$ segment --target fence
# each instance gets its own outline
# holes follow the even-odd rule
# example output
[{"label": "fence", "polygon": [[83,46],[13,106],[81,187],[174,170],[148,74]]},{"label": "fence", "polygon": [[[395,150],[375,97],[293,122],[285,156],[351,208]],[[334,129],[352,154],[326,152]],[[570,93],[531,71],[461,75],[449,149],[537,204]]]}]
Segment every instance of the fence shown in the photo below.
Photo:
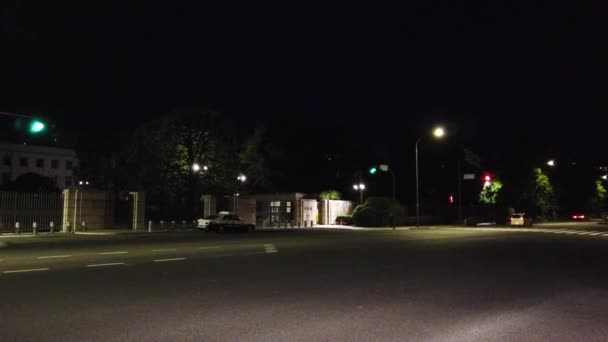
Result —
[{"label": "fence", "polygon": [[11,233],[30,232],[34,230],[34,222],[38,231],[47,231],[51,230],[51,222],[54,226],[54,231],[60,231],[62,219],[62,193],[28,193],[6,192],[0,191],[0,233]]}]

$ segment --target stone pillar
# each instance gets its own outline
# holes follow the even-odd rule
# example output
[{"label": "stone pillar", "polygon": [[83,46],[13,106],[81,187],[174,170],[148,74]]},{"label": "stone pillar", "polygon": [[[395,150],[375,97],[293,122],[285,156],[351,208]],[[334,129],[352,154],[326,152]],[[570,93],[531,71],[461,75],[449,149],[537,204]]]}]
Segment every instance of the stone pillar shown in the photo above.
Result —
[{"label": "stone pillar", "polygon": [[86,222],[87,229],[103,229],[111,227],[114,224],[107,217],[107,207],[110,203],[109,198],[109,193],[103,191],[88,189],[80,189],[74,188],[72,189],[65,189],[63,193],[64,199],[64,203],[62,225],[62,230],[66,232],[66,227],[69,225],[73,231],[79,231],[82,226],[82,222]]},{"label": "stone pillar", "polygon": [[141,191],[137,192],[130,192],[129,194],[133,196],[132,225],[132,230],[137,231],[142,231],[146,230],[145,223],[145,193]]}]

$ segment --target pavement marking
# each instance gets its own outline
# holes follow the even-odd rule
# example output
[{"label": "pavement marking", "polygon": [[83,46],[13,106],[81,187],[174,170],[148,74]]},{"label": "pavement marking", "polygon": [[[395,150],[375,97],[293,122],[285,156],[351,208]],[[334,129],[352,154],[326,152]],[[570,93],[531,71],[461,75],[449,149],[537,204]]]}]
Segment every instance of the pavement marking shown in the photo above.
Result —
[{"label": "pavement marking", "polygon": [[273,244],[264,244],[265,252],[266,253],[277,253],[277,250]]},{"label": "pavement marking", "polygon": [[119,263],[112,263],[94,264],[86,265],[86,267],[97,267],[112,266],[125,265],[125,263],[121,262],[117,262]]},{"label": "pavement marking", "polygon": [[155,262],[162,262],[177,261],[186,260],[186,258],[185,257],[181,257],[179,258],[175,258],[161,259],[157,259],[153,261]]},{"label": "pavement marking", "polygon": [[221,247],[219,246],[205,246],[203,247],[199,247],[199,249],[217,249]]},{"label": "pavement marking", "polygon": [[114,252],[103,252],[98,254],[101,255],[109,255],[122,254],[126,254],[130,252],[126,251],[116,251]]},{"label": "pavement marking", "polygon": [[16,270],[4,271],[1,273],[5,274],[18,273],[30,272],[47,271],[50,269],[48,268],[38,268],[36,269],[28,269]]},{"label": "pavement marking", "polygon": [[174,248],[171,248],[167,249],[154,249],[151,251],[156,252],[161,252],[176,251],[176,249]]},{"label": "pavement marking", "polygon": [[595,236],[600,235],[603,233],[601,232],[591,232],[589,235]]},{"label": "pavement marking", "polygon": [[36,258],[39,259],[45,259],[62,258],[67,258],[73,256],[71,255],[52,255],[50,256],[41,256]]}]

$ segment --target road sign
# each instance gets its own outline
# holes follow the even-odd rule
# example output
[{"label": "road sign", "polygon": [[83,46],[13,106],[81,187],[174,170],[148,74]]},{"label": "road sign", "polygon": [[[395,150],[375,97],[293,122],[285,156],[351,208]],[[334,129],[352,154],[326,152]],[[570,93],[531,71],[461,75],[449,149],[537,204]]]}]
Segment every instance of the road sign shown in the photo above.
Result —
[{"label": "road sign", "polygon": [[474,180],[475,178],[475,174],[464,174],[463,177],[464,180]]},{"label": "road sign", "polygon": [[382,171],[387,172],[389,170],[389,166],[385,164],[381,164],[380,166],[379,164],[379,169]]}]

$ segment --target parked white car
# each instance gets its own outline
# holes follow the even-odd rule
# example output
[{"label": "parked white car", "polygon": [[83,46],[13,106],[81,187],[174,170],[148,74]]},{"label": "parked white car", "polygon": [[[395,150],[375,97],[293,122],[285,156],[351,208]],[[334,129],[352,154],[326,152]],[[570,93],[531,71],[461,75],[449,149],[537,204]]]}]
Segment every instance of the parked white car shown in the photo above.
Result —
[{"label": "parked white car", "polygon": [[217,219],[220,218],[220,215],[216,214],[214,215],[210,215],[204,218],[201,218],[197,220],[197,228],[200,229],[207,230],[209,225],[212,221]]},{"label": "parked white car", "polygon": [[510,216],[510,220],[509,222],[511,226],[532,226],[532,220],[531,218],[527,218],[525,213],[515,213]]}]

